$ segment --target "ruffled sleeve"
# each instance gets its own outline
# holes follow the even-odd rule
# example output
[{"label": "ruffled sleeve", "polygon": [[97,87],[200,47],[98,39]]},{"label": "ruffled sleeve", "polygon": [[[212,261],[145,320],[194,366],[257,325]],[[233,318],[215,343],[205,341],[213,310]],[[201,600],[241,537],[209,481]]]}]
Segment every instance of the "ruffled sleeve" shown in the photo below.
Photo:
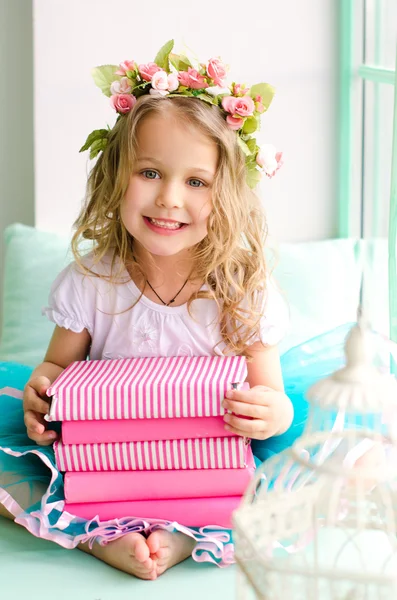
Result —
[{"label": "ruffled sleeve", "polygon": [[95,306],[95,300],[89,298],[91,292],[90,278],[79,271],[75,261],[69,265],[58,275],[51,288],[49,296],[48,305],[42,309],[42,314],[57,325],[77,333],[81,332],[86,328],[92,337],[93,326],[93,319],[89,312],[89,306]]}]

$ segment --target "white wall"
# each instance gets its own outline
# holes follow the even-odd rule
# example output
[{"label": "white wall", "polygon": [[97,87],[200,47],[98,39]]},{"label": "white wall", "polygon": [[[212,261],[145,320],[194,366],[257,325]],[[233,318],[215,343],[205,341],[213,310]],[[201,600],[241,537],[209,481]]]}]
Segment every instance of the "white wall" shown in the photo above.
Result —
[{"label": "white wall", "polygon": [[337,2],[333,0],[264,0],[260,2],[237,4],[202,0],[198,3],[152,0],[151,4],[122,0],[34,0],[35,75],[35,99],[36,223],[40,228],[63,231],[70,229],[83,197],[87,170],[87,155],[77,153],[89,132],[114,122],[114,114],[106,98],[93,83],[89,72],[93,66],[130,59],[142,62],[152,61],[159,47],[170,38],[175,38],[179,46],[185,42],[203,60],[219,54],[231,67],[230,78],[250,83],[268,81],[277,87],[277,95],[263,121],[262,141],[270,141],[285,152],[285,165],[276,178],[265,182],[261,191],[267,207],[271,234],[277,239],[290,241],[327,238],[336,235],[336,186],[337,172],[336,149],[337,117]]}]

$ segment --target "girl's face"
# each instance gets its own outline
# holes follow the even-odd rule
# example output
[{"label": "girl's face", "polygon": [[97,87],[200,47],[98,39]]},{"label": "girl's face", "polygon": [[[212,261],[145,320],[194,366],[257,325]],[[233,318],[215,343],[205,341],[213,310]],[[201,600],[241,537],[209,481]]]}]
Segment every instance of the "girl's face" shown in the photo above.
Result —
[{"label": "girl's face", "polygon": [[137,159],[134,165],[127,190],[121,204],[121,220],[131,236],[149,252],[153,255],[164,256],[183,255],[186,250],[201,241],[207,234],[207,223],[212,207],[211,201],[212,187],[217,167],[218,151],[216,144],[201,133],[198,129],[181,122],[172,114],[150,116],[138,127],[137,138]]}]

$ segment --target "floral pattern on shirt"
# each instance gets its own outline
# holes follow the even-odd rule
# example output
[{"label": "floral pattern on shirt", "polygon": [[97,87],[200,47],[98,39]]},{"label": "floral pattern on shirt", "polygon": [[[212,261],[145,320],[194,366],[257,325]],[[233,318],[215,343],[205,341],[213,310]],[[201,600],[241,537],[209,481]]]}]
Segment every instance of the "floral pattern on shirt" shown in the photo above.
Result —
[{"label": "floral pattern on shirt", "polygon": [[179,346],[176,353],[176,356],[186,356],[190,357],[194,355],[192,349],[188,344],[184,343]]},{"label": "floral pattern on shirt", "polygon": [[141,318],[138,323],[134,328],[132,337],[134,345],[142,356],[147,355],[158,354],[159,331],[155,324],[147,318]]}]

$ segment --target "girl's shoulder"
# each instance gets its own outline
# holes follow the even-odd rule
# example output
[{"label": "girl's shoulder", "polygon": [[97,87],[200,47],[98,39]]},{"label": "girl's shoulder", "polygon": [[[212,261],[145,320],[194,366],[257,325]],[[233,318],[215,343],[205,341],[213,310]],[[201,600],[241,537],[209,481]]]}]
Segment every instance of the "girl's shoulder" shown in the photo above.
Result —
[{"label": "girl's shoulder", "polygon": [[114,271],[115,263],[119,262],[113,250],[108,250],[104,255],[100,257],[93,250],[82,256],[79,262],[75,260],[69,265],[69,267],[73,273],[76,273],[81,276],[96,277],[110,277]]},{"label": "girl's shoulder", "polygon": [[101,307],[105,311],[112,308],[113,296],[112,292],[114,288],[111,277],[113,268],[112,253],[108,253],[99,259],[94,252],[89,252],[79,261],[72,261],[60,272],[51,287],[47,306],[43,307],[43,313],[58,325],[80,332],[84,327],[92,334],[96,317],[96,310]]},{"label": "girl's shoulder", "polygon": [[51,296],[63,297],[90,298],[96,295],[105,293],[112,283],[112,274],[114,269],[112,252],[109,252],[99,259],[92,250],[86,254],[78,261],[75,260],[69,263],[58,275],[54,281],[51,288]]},{"label": "girl's shoulder", "polygon": [[98,281],[102,280],[107,283],[111,278],[115,276],[116,272],[119,268],[120,263],[112,250],[109,250],[104,256],[98,257],[94,251],[87,252],[78,260],[71,261],[58,275],[56,281],[60,281],[69,280],[81,283],[85,280]]}]

